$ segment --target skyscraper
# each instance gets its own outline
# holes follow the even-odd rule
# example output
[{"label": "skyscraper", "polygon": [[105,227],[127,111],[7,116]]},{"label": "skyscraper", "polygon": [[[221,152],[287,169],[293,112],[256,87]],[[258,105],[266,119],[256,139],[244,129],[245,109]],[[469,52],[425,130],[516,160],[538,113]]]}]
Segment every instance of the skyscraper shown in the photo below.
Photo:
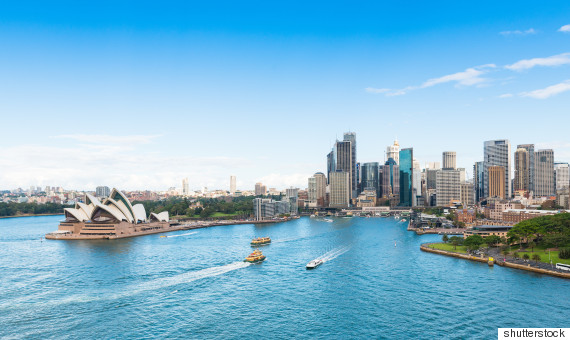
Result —
[{"label": "skyscraper", "polygon": [[357,163],[356,133],[352,132],[345,132],[343,138],[344,141],[349,141],[351,144],[351,164],[350,164],[351,198],[356,197],[358,194],[357,190],[358,186]]},{"label": "skyscraper", "polygon": [[443,169],[455,169],[456,167],[456,152],[454,151],[444,151],[442,155],[442,159]]},{"label": "skyscraper", "polygon": [[236,191],[236,176],[232,175],[231,177],[230,175],[230,194],[232,194],[233,195]]},{"label": "skyscraper", "polygon": [[473,178],[475,204],[482,200],[485,196],[484,195],[484,162],[476,162],[473,167]]},{"label": "skyscraper", "polygon": [[265,195],[266,193],[266,187],[261,183],[259,182],[255,184],[255,195],[258,196]]},{"label": "skyscraper", "polygon": [[534,144],[522,144],[517,146],[517,150],[521,148],[526,150],[528,151],[529,165],[529,175],[528,173],[529,181],[529,191],[533,191],[534,193],[535,187],[535,157]]},{"label": "skyscraper", "polygon": [[448,169],[444,168],[440,170],[436,170],[436,206],[450,206],[453,201],[461,201],[460,171],[455,169]]},{"label": "skyscraper", "polygon": [[362,163],[362,177],[361,186],[363,190],[370,188],[374,188],[376,192],[378,198],[380,194],[379,171],[379,164],[376,162],[371,162],[369,163]]},{"label": "skyscraper", "polygon": [[501,166],[489,166],[488,169],[488,188],[489,192],[488,197],[495,198],[506,198],[505,187],[505,168]]},{"label": "skyscraper", "polygon": [[350,194],[350,198],[352,198],[352,190],[353,176],[354,176],[352,160],[353,159],[352,154],[352,145],[351,141],[337,141],[335,145],[336,147],[336,171],[343,171],[347,172],[349,176],[350,190],[349,189]]},{"label": "skyscraper", "polygon": [[555,182],[556,190],[557,192],[561,190],[570,186],[570,173],[569,164],[567,163],[558,162],[554,164],[555,178]]},{"label": "skyscraper", "polygon": [[400,165],[399,164],[400,176],[400,201],[399,206],[411,207],[413,202],[413,148],[402,149],[399,153]]},{"label": "skyscraper", "polygon": [[529,150],[522,148],[518,148],[515,152],[515,163],[514,165],[515,169],[514,182],[514,186],[513,190],[518,191],[530,191],[530,161]]},{"label": "skyscraper", "polygon": [[350,198],[350,177],[348,172],[340,170],[336,170],[330,174],[330,202],[329,206],[335,208],[346,208],[349,206]]},{"label": "skyscraper", "polygon": [[399,195],[399,178],[400,176],[399,167],[393,158],[389,158],[386,162],[382,169],[382,196],[387,198],[391,195]]},{"label": "skyscraper", "polygon": [[399,165],[399,155],[400,147],[398,141],[399,140],[395,140],[393,145],[387,147],[386,155],[386,159],[389,160],[391,157],[395,162],[395,163]]},{"label": "skyscraper", "polygon": [[96,188],[96,197],[108,197],[110,194],[110,188],[106,186],[99,186],[97,187]]},{"label": "skyscraper", "polygon": [[327,178],[323,173],[319,172],[315,173],[313,177],[315,178],[316,182],[316,194],[317,206],[321,207],[325,206],[326,195],[327,179]]},{"label": "skyscraper", "polygon": [[504,173],[505,178],[502,182],[504,186],[503,192],[506,198],[511,196],[511,188],[510,173],[511,169],[510,154],[510,144],[508,140],[492,140],[484,142],[484,197],[492,197],[490,191],[489,168],[493,166],[500,166],[504,168]]},{"label": "skyscraper", "polygon": [[327,155],[327,174],[326,172],[327,178],[327,184],[331,183],[330,182],[330,173],[336,170],[336,157],[335,153],[336,145]]},{"label": "skyscraper", "polygon": [[554,172],[554,155],[552,149],[545,149],[536,151],[535,156],[535,187],[534,196],[551,196],[555,195]]}]

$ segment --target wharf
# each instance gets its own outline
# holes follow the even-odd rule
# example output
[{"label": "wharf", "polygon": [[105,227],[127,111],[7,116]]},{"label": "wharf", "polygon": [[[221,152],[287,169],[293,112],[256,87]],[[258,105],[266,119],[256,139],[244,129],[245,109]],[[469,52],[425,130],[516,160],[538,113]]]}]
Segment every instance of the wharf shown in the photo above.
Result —
[{"label": "wharf", "polygon": [[444,235],[442,234],[453,235],[463,235],[463,234],[466,229],[464,228],[432,228],[426,229],[420,228],[416,228],[409,226],[408,226],[407,230],[410,231],[415,231],[417,235],[430,234],[439,234]]}]

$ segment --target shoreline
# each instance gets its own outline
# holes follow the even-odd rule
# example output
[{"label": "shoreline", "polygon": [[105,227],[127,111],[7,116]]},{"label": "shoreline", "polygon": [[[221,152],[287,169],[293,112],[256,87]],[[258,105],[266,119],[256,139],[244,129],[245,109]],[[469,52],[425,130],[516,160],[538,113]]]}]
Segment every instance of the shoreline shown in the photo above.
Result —
[{"label": "shoreline", "polygon": [[55,216],[59,215],[63,216],[65,214],[61,213],[47,213],[45,214],[26,214],[22,215],[6,216],[0,216],[0,219],[14,218],[27,217],[32,217],[51,216]]},{"label": "shoreline", "polygon": [[[540,268],[536,268],[529,265],[526,266],[514,263],[502,261],[495,259],[493,263],[503,267],[507,267],[515,269],[524,270],[536,273],[548,275],[566,279],[570,279],[570,273],[563,273],[555,271]],[[420,250],[441,255],[453,257],[479,262],[486,263],[488,262],[488,258],[478,257],[470,255],[453,252],[437,249],[430,248],[429,245],[433,243],[425,243],[420,245]]]}]

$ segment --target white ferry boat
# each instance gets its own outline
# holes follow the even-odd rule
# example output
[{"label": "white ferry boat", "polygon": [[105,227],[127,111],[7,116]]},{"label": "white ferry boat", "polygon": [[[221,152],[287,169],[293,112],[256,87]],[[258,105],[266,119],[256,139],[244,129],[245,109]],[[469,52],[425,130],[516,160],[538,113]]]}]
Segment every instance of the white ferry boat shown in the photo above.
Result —
[{"label": "white ferry boat", "polygon": [[313,269],[317,267],[323,263],[323,261],[319,259],[316,259],[311,261],[306,265],[306,269]]}]

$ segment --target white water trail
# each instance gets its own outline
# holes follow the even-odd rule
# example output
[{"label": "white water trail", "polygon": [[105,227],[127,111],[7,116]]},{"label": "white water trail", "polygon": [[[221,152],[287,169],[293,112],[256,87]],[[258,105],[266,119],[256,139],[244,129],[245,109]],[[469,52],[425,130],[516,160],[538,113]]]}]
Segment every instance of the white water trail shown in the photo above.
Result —
[{"label": "white water trail", "polygon": [[328,252],[317,258],[317,260],[322,260],[324,264],[324,262],[330,261],[340,256],[348,251],[352,247],[348,246],[343,246],[334,249]]},{"label": "white water trail", "polygon": [[173,235],[165,236],[168,238],[175,237],[186,236],[196,234],[199,232],[195,231],[194,232],[184,233],[186,234]]}]

